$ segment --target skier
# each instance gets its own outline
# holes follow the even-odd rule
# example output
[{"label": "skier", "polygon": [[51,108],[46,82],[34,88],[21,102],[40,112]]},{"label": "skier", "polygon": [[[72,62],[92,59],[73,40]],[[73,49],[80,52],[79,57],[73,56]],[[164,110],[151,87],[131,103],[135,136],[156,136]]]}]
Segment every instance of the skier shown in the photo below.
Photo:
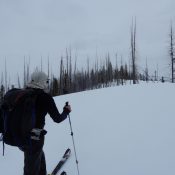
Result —
[{"label": "skier", "polygon": [[31,75],[31,81],[28,83],[26,88],[30,88],[35,90],[34,91],[38,92],[38,96],[37,96],[35,109],[36,113],[36,118],[35,129],[32,130],[33,134],[32,140],[30,148],[28,147],[20,147],[20,148],[24,153],[24,175],[45,175],[47,174],[46,167],[45,155],[43,151],[44,139],[44,134],[45,136],[46,132],[44,129],[45,121],[45,117],[47,113],[48,113],[53,120],[54,122],[59,123],[63,121],[67,118],[67,116],[71,111],[71,106],[69,105],[65,105],[63,109],[63,112],[60,114],[53,99],[50,94],[47,93],[49,80],[47,76],[44,72],[36,71]]}]

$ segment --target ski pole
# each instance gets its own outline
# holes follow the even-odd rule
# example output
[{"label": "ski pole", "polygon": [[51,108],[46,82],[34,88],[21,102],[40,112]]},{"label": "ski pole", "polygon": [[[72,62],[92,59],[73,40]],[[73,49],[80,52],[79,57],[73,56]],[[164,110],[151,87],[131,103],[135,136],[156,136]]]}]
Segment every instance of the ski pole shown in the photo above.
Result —
[{"label": "ski pole", "polygon": [[[76,149],[75,145],[74,136],[73,132],[72,125],[70,117],[70,114],[68,114],[69,122],[71,133],[72,139],[74,150],[76,162],[77,169],[78,175],[80,175],[79,170],[78,161]],[[66,102],[66,106],[68,106],[68,102]]]}]

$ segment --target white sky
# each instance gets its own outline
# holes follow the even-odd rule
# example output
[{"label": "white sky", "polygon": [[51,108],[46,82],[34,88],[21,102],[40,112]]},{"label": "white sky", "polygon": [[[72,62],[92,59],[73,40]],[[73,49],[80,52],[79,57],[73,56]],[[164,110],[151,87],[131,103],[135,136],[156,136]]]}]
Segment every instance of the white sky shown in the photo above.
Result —
[{"label": "white sky", "polygon": [[78,60],[81,66],[86,66],[86,58],[89,57],[93,61],[97,55],[99,59],[105,59],[105,55],[109,52],[114,61],[116,53],[128,63],[130,55],[130,30],[132,19],[136,17],[137,23],[137,53],[139,68],[141,69],[144,67],[146,58],[148,59],[148,64],[152,70],[155,70],[157,65],[159,66],[159,71],[165,73],[168,69],[168,36],[170,28],[170,21],[173,20],[173,26],[175,26],[175,13],[174,9],[175,5],[175,0],[87,0],[38,0],[0,0],[0,64],[1,72],[4,71],[4,60],[7,59],[8,72],[16,76],[17,72],[21,74],[23,67],[23,61],[24,55],[27,60],[30,56],[30,62],[33,67],[40,64],[41,56],[43,59],[43,64],[47,65],[47,61],[48,55],[52,64],[53,72],[58,73],[57,69],[61,55],[65,55],[65,49],[71,47],[72,51],[72,56],[78,55]]}]

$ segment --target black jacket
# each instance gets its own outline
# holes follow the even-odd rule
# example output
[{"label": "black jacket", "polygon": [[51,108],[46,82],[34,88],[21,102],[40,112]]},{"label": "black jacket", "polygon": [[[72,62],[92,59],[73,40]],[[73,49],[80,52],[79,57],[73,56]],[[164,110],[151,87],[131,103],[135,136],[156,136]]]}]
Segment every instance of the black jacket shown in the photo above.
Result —
[{"label": "black jacket", "polygon": [[[50,94],[46,93],[42,90],[38,89],[34,89],[38,95],[37,95],[35,111],[36,109],[36,126],[34,127],[38,128],[43,129],[45,124],[45,117],[47,114],[48,113],[53,120],[54,122],[59,123],[66,119],[68,114],[68,113],[64,111],[60,114],[57,108],[53,98]],[[22,147],[20,149],[26,153],[28,152],[31,153],[36,153],[42,149],[44,144],[44,137],[41,137],[39,141],[32,140],[31,142],[31,146],[30,148],[26,148]]]},{"label": "black jacket", "polygon": [[33,89],[38,92],[38,94],[36,102],[36,109],[35,107],[36,113],[36,128],[38,128],[42,129],[44,127],[45,123],[45,117],[47,113],[48,113],[53,120],[54,122],[59,123],[66,119],[68,114],[65,112],[63,111],[60,115],[60,113],[57,108],[53,98],[50,94],[46,93],[42,90],[38,89]]}]

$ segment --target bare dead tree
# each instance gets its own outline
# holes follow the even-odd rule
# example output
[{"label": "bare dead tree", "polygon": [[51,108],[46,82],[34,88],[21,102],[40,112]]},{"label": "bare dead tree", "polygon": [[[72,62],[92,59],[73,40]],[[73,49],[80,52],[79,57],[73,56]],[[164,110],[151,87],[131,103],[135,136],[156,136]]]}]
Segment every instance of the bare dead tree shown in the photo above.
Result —
[{"label": "bare dead tree", "polygon": [[7,83],[8,85],[7,80],[8,82],[7,77],[7,68],[6,57],[5,59],[5,92],[7,92],[8,88],[8,86]]},{"label": "bare dead tree", "polygon": [[40,70],[43,71],[43,59],[41,55],[41,63],[40,67],[41,65]]},{"label": "bare dead tree", "polygon": [[70,51],[69,56],[69,92],[72,92],[72,56],[71,47],[70,49],[69,53]]},{"label": "bare dead tree", "polygon": [[98,87],[98,79],[99,81],[98,72],[98,66],[99,68],[98,61],[98,56],[95,62],[95,69],[94,67],[95,73],[95,85],[97,89]]},{"label": "bare dead tree", "polygon": [[69,56],[68,49],[66,49],[66,72],[68,75],[69,65]]},{"label": "bare dead tree", "polygon": [[5,91],[4,82],[4,76],[2,71],[1,75],[1,79],[0,92],[0,105],[2,101],[4,96]]},{"label": "bare dead tree", "polygon": [[26,77],[26,59],[24,55],[24,71],[23,69],[24,73],[23,75],[24,77],[23,76],[24,85],[23,86],[25,87],[27,82]]},{"label": "bare dead tree", "polygon": [[[47,66],[47,75],[50,80],[50,66],[49,57],[48,55],[48,59],[47,62],[48,60],[47,64],[48,68]],[[49,91],[51,87],[50,86],[50,82],[48,85],[48,86]]]},{"label": "bare dead tree", "polygon": [[114,78],[117,83],[118,86],[120,83],[119,78],[120,78],[118,64],[118,55],[117,54],[115,55],[116,61],[114,73]]},{"label": "bare dead tree", "polygon": [[170,45],[169,52],[170,58],[171,72],[171,82],[174,83],[175,75],[175,66],[174,68],[175,62],[175,47],[174,34],[172,22],[171,21],[170,32],[169,36],[170,38]]},{"label": "bare dead tree", "polygon": [[132,21],[131,32],[131,58],[132,70],[132,74],[133,84],[136,84],[137,80],[137,73],[136,58],[136,21],[133,23]]},{"label": "bare dead tree", "polygon": [[19,74],[17,74],[17,76],[18,88],[21,88],[21,86]]},{"label": "bare dead tree", "polygon": [[48,55],[47,66],[47,72],[49,78],[50,76],[50,66],[49,57]]},{"label": "bare dead tree", "polygon": [[1,84],[0,89],[0,105],[2,101],[5,93],[5,89],[3,84]]},{"label": "bare dead tree", "polygon": [[26,81],[29,82],[30,76],[30,56],[27,64],[27,70],[26,77]]},{"label": "bare dead tree", "polygon": [[61,57],[60,66],[60,83],[59,81],[60,87],[59,86],[60,90],[59,88],[59,94],[62,94],[63,90],[63,85],[64,81],[63,83],[64,71],[63,58],[64,57]]},{"label": "bare dead tree", "polygon": [[149,75],[148,68],[147,59],[146,57],[146,61],[145,74],[145,79],[147,83],[149,80]]},{"label": "bare dead tree", "polygon": [[74,68],[73,77],[73,91],[76,92],[77,92],[78,88],[77,75],[77,55],[76,53],[75,58]]},{"label": "bare dead tree", "polygon": [[124,70],[123,61],[123,57],[121,55],[121,60],[120,73],[119,72],[120,76],[121,83],[123,86],[124,82]]},{"label": "bare dead tree", "polygon": [[1,76],[1,85],[5,84],[4,83],[4,75],[2,71]]}]

